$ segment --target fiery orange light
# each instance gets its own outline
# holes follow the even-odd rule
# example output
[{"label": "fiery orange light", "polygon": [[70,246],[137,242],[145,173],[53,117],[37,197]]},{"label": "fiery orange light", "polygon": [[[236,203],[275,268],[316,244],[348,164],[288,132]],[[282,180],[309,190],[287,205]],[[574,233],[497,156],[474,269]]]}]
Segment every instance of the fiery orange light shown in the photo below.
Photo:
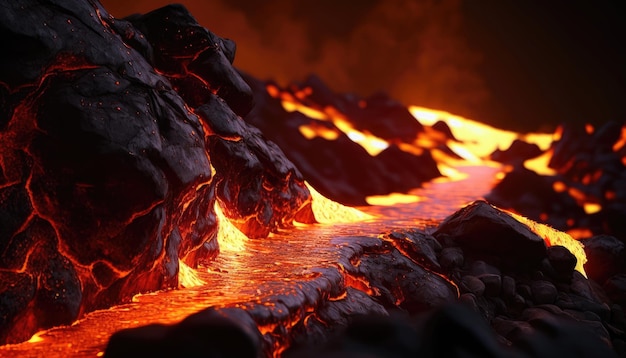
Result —
[{"label": "fiery orange light", "polygon": [[552,157],[552,150],[547,150],[541,155],[535,158],[530,159],[526,160],[523,164],[525,168],[533,171],[540,175],[551,176],[556,175],[556,171],[549,167],[549,163]]},{"label": "fiery orange light", "polygon": [[373,217],[355,208],[344,206],[325,197],[318,192],[309,184],[304,182],[311,193],[312,199],[312,211],[317,222],[322,224],[341,223],[346,223],[362,221],[373,218]]},{"label": "fiery orange light", "polygon": [[567,190],[567,186],[562,182],[561,181],[557,181],[553,183],[553,190],[558,193],[563,192]]},{"label": "fiery orange light", "polygon": [[520,222],[529,227],[531,231],[532,231],[543,239],[547,246],[562,246],[566,248],[576,257],[577,261],[575,269],[586,277],[584,266],[587,260],[583,244],[575,239],[567,233],[556,230],[547,225],[539,223],[518,214],[508,211],[507,213]]},{"label": "fiery orange light", "polygon": [[586,228],[575,228],[567,231],[568,236],[569,235],[576,240],[584,238],[588,238],[594,236],[593,232],[590,229]]},{"label": "fiery orange light", "polygon": [[197,271],[187,265],[181,260],[179,260],[179,269],[178,278],[179,282],[178,284],[180,288],[188,288],[200,286],[204,285],[206,283],[198,277]]}]

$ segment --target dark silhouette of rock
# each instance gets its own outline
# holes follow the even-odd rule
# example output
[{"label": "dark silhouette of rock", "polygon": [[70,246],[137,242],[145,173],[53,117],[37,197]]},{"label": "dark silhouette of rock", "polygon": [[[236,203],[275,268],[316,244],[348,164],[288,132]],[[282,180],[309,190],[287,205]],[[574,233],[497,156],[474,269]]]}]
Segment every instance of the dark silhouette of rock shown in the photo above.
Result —
[{"label": "dark silhouette of rock", "polygon": [[510,147],[504,150],[496,149],[490,156],[491,159],[499,162],[512,164],[522,162],[528,159],[536,157],[542,154],[541,149],[535,144],[528,143],[518,139],[516,139],[511,143]]},{"label": "dark silhouette of rock", "polygon": [[155,324],[134,329],[123,330],[111,335],[104,357],[135,357],[139,355],[164,356],[179,356],[192,357],[196,356],[215,357],[223,357],[228,356],[257,358],[262,347],[262,337],[254,321],[245,311],[235,308],[217,309],[207,309],[186,318],[180,324],[169,326]]}]

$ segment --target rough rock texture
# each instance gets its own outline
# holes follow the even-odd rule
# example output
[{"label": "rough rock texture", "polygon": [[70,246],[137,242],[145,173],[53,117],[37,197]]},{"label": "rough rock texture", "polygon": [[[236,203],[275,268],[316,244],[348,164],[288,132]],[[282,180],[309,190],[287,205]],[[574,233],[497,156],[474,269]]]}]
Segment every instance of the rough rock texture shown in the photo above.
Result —
[{"label": "rough rock texture", "polygon": [[535,144],[528,143],[518,139],[515,139],[511,144],[509,148],[505,150],[496,149],[490,156],[491,159],[497,161],[507,163],[518,163],[528,159],[534,158],[542,154],[541,149]]},{"label": "rough rock texture", "polygon": [[[24,0],[5,2],[0,17],[0,35],[4,49],[0,57],[0,289],[0,344],[28,339],[37,329],[70,323],[85,312],[129,300],[135,293],[177,286],[179,259],[192,266],[217,254],[215,199],[225,208],[226,215],[242,221],[241,228],[253,236],[262,236],[282,225],[286,225],[311,198],[298,172],[277,147],[240,119],[252,106],[250,89],[232,67],[235,45],[203,29],[182,6],[170,6],[125,20],[112,18],[97,1],[44,1]],[[214,178],[209,157],[210,150],[219,152],[213,162],[217,173]],[[265,206],[249,207],[249,201],[263,201]],[[228,161],[238,163],[225,173]],[[246,188],[236,197],[230,190]],[[269,205],[281,208],[270,213]]]},{"label": "rough rock texture", "polygon": [[[586,236],[606,234],[621,238],[626,238],[626,225],[623,219],[626,215],[626,124],[616,122],[610,122],[592,130],[578,125],[564,124],[557,134],[561,137],[553,143],[548,150],[551,154],[549,165],[555,171],[555,175],[540,175],[523,167],[520,162],[530,155],[530,145],[516,145],[517,149],[512,148],[506,153],[493,153],[491,157],[515,166],[486,198],[495,205],[505,208],[513,208],[518,212],[534,220],[539,220],[561,230],[583,229],[590,232]],[[589,210],[589,204],[600,205]]]},{"label": "rough rock texture", "polygon": [[508,266],[519,268],[529,265],[536,265],[546,254],[546,248],[543,239],[533,232],[526,226],[505,213],[483,201],[477,201],[463,208],[443,221],[434,234],[438,239],[446,241],[452,241],[464,250],[480,257],[488,257],[494,260],[498,260],[497,266]]},{"label": "rough rock texture", "polygon": [[[403,144],[414,146],[414,142],[425,130],[402,104],[380,94],[363,99],[350,94],[340,95],[331,91],[317,78],[313,76],[303,83],[282,90],[272,83],[268,83],[246,76],[248,82],[253,89],[256,105],[244,119],[258,128],[281,148],[292,162],[296,164],[310,183],[322,194],[336,201],[351,205],[365,205],[367,196],[388,194],[394,192],[405,192],[441,175],[430,152],[419,148],[412,152],[404,151],[399,147]],[[342,124],[364,133],[372,134],[388,142],[389,146],[374,157],[339,128]],[[318,115],[285,110],[280,103],[284,100],[312,108]]]},{"label": "rough rock texture", "polygon": [[231,65],[234,59],[236,46],[231,40],[220,38],[198,24],[183,6],[171,5],[143,15],[133,15],[127,19],[146,37],[153,50],[145,54],[159,72],[168,77],[174,88],[201,119],[205,126],[207,147],[211,156],[211,163],[216,172],[213,182],[216,187],[216,196],[223,204],[224,213],[249,237],[266,237],[268,233],[278,228],[289,226],[298,212],[305,209],[311,198],[301,174],[274,143],[267,141],[259,130],[243,121],[240,116],[247,114],[253,106],[251,89]]},{"label": "rough rock texture", "polygon": [[[575,256],[559,245],[546,248],[532,252],[536,259],[513,265],[507,261],[517,259],[515,251],[537,246],[537,238],[521,235],[524,226],[521,222],[505,220],[498,215],[500,211],[483,202],[475,202],[453,214],[431,234],[418,230],[394,231],[373,237],[342,237],[332,240],[339,247],[336,267],[314,269],[317,275],[307,282],[294,282],[293,291],[264,297],[259,301],[237,304],[246,310],[242,313],[226,308],[207,310],[203,317],[214,317],[201,332],[208,332],[224,324],[222,316],[241,315],[237,336],[243,347],[254,347],[260,334],[262,338],[255,354],[270,356],[279,352],[286,357],[348,356],[353,357],[550,357],[564,353],[584,357],[614,357],[626,354],[623,302],[606,296],[609,292],[575,271]],[[182,323],[177,326],[155,328],[145,327],[120,332],[112,338],[106,352],[107,357],[125,357],[136,345],[166,347],[177,344],[169,332],[185,330]],[[499,237],[517,250],[512,250],[502,245],[493,246],[491,255],[476,255],[476,241],[491,242],[493,233],[478,234],[471,225],[464,225],[452,235],[446,232],[453,221],[461,217],[482,217],[480,224],[490,228],[489,220],[498,225]],[[625,275],[613,275],[613,286],[623,285]],[[451,252],[461,256],[461,260],[443,260]],[[248,330],[250,320],[255,321],[260,331]],[[210,335],[203,333],[194,344],[198,345]]]}]

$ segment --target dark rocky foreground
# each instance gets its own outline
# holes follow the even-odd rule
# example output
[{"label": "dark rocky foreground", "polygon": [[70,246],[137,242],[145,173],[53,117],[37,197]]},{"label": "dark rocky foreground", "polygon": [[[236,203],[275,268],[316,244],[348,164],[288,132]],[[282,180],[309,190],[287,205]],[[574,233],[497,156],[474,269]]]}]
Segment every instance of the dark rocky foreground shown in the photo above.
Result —
[{"label": "dark rocky foreground", "polygon": [[[250,238],[265,238],[270,233],[290,226],[295,221],[310,223],[315,221],[310,205],[311,197],[300,172],[275,143],[268,141],[260,131],[241,119],[253,108],[253,92],[231,64],[235,54],[235,44],[202,28],[184,7],[174,5],[124,19],[113,19],[97,1],[75,0],[61,2],[24,0],[3,2],[0,17],[0,35],[5,49],[0,56],[0,339],[0,344],[26,340],[39,329],[70,323],[89,311],[127,301],[137,293],[178,286],[179,261],[193,267],[214,257],[220,252],[215,236],[218,225],[213,206],[218,205],[229,219]],[[391,171],[366,154],[350,160],[362,173],[350,178],[361,180]],[[438,175],[431,157],[427,176],[412,175],[411,186]],[[375,190],[392,191],[398,183],[397,175],[388,176]],[[359,191],[360,202],[369,192]]]},{"label": "dark rocky foreground", "polygon": [[280,150],[239,117],[249,111],[253,103],[250,88],[231,66],[236,45],[205,30],[182,6],[171,6],[124,20],[112,18],[97,1],[3,1],[0,16],[0,35],[3,45],[0,61],[0,344],[26,340],[39,329],[71,323],[88,311],[127,301],[137,293],[178,286],[179,260],[193,267],[215,256],[219,250],[215,236],[218,225],[213,207],[217,201],[234,224],[250,237],[265,237],[270,232],[290,225],[298,214],[304,222],[311,222],[310,194],[299,171],[286,159]]},{"label": "dark rocky foreground", "polygon": [[[178,286],[179,261],[193,267],[218,256],[216,204],[247,237],[262,239],[297,222],[314,222],[305,176],[338,201],[362,204],[364,196],[406,190],[440,175],[428,150],[412,156],[393,145],[374,158],[341,134],[336,142],[318,138],[308,142],[296,136],[298,125],[322,126],[337,133],[332,123],[285,111],[260,81],[241,77],[232,66],[236,45],[202,28],[182,6],[171,6],[125,19],[113,19],[97,1],[46,1],[22,0],[1,2],[0,35],[6,50],[0,56],[0,344],[24,341],[39,329],[69,324],[89,311],[129,301],[134,294]],[[115,333],[107,347],[106,356],[170,355],[255,356],[281,352],[286,356],[327,355],[424,356],[550,356],[570,350],[585,356],[626,355],[624,242],[620,236],[598,235],[585,240],[590,281],[574,269],[577,258],[560,246],[545,247],[544,239],[504,213],[483,202],[477,202],[451,216],[433,232],[395,231],[374,237],[337,237],[340,259],[335,267],[319,270],[313,280],[294,284],[294,294],[271,296],[256,304],[206,309],[174,326],[154,325]],[[331,106],[353,120],[357,128],[397,144],[409,142],[425,130],[399,104],[382,95],[361,99],[333,94],[314,77],[290,93],[313,87],[314,101],[322,107]],[[569,146],[569,154],[585,150]],[[258,104],[253,110],[253,92]]]},{"label": "dark rocky foreground", "polygon": [[[564,354],[585,357],[601,357],[622,356],[626,354],[624,303],[574,269],[578,259],[562,246],[545,246],[544,239],[506,213],[482,201],[473,203],[447,218],[432,233],[416,230],[393,231],[378,237],[341,237],[334,241],[340,245],[338,267],[319,271],[319,276],[306,283],[294,283],[294,292],[238,307],[210,308],[191,316],[175,326],[155,325],[120,331],[111,337],[105,357],[127,357],[142,354],[207,352],[207,356],[222,356],[235,352],[241,356],[257,357],[281,352],[284,357],[311,357],[322,356],[345,357],[550,357]],[[606,260],[618,260],[623,253],[612,252],[601,258],[590,250],[586,268],[601,266]]]}]

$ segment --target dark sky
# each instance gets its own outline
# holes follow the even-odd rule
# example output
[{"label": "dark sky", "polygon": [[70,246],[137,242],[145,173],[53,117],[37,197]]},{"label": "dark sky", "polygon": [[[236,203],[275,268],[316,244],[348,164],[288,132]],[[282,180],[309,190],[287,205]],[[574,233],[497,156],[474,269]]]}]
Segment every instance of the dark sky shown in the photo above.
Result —
[{"label": "dark sky", "polygon": [[[354,92],[366,96],[378,91],[384,91],[406,104],[414,104],[444,110],[509,129],[524,131],[553,129],[556,124],[564,122],[599,123],[611,120],[626,121],[626,13],[618,7],[619,1],[599,0],[372,0],[350,1],[326,0],[309,1],[181,0],[202,25],[221,36],[233,39],[238,45],[235,66],[261,79],[273,79],[282,84],[303,80],[309,73],[316,73],[335,91]],[[117,18],[136,12],[146,12],[170,2],[163,0],[102,0],[103,5]]]}]

